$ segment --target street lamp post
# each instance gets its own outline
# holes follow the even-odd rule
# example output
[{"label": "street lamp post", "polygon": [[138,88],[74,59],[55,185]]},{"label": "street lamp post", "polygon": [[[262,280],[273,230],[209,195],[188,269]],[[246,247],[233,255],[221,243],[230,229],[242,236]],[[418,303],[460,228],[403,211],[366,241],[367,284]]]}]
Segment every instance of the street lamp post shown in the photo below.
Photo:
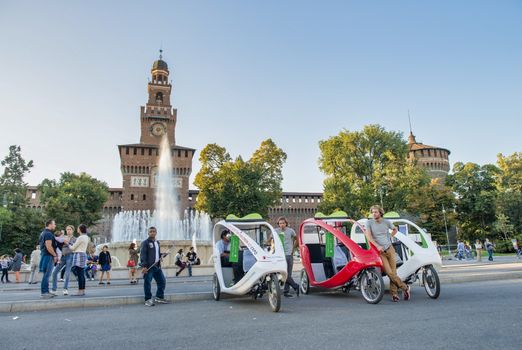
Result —
[{"label": "street lamp post", "polygon": [[443,204],[442,205],[442,211],[444,220],[446,236],[447,240],[447,244],[448,256],[451,257],[451,253],[450,246],[448,230],[446,216],[446,211]]}]

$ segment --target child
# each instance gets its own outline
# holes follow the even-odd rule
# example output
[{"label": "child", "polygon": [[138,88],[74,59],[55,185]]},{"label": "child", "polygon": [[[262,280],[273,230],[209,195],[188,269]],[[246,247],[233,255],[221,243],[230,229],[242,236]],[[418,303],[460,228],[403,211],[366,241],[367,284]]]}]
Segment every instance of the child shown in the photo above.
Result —
[{"label": "child", "polygon": [[110,273],[112,261],[111,256],[108,250],[108,246],[104,244],[102,252],[99,254],[98,259],[98,263],[100,264],[101,268],[101,275],[99,284],[103,284],[103,279],[104,273],[106,273],[106,277],[107,285],[110,285]]},{"label": "child", "polygon": [[89,253],[88,255],[87,253],[87,259],[85,269],[85,275],[87,280],[91,280],[94,281],[95,277],[97,262],[97,258],[96,256]]},{"label": "child", "polygon": [[[9,279],[8,278],[8,271],[10,266],[10,260],[9,256],[5,255],[4,255],[0,257],[0,267],[2,271],[1,281],[2,283],[10,283]],[[5,278],[5,282],[4,282],[4,278]]]}]

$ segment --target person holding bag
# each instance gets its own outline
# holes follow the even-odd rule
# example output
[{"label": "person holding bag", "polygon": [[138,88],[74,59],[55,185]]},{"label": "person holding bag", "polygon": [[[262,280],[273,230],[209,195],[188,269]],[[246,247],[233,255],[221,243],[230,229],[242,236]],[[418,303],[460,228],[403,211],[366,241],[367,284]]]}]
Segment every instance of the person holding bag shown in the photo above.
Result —
[{"label": "person holding bag", "polygon": [[129,280],[131,284],[137,284],[137,272],[138,258],[139,260],[138,254],[139,252],[136,246],[136,243],[133,242],[129,247],[129,258],[127,264],[128,269],[129,267]]}]

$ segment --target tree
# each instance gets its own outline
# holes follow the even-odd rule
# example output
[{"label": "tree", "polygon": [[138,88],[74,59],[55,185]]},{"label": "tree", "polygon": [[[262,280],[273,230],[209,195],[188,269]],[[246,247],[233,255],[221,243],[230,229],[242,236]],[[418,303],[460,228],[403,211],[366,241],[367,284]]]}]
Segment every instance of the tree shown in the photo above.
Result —
[{"label": "tree", "polygon": [[522,233],[522,152],[516,152],[509,156],[498,155],[497,164],[500,170],[500,174],[497,178],[498,197],[497,198],[497,212],[501,215],[505,215],[513,227],[513,233]]},{"label": "tree", "polygon": [[452,187],[457,196],[457,203],[456,207],[460,230],[459,234],[461,239],[473,240],[478,238],[483,239],[487,236],[493,236],[493,225],[496,219],[496,201],[497,197],[496,182],[496,178],[499,174],[499,170],[496,166],[489,164],[481,166],[474,163],[461,163],[459,162],[454,165],[453,174],[449,175],[447,179],[447,184]]},{"label": "tree", "polygon": [[102,216],[103,205],[106,201],[108,197],[108,187],[106,183],[96,179],[85,173],[75,174],[68,172],[62,173],[58,181],[54,180],[44,179],[39,186],[41,193],[40,199],[45,208],[45,212],[47,216],[56,220],[57,225],[62,226],[70,224],[77,226],[82,223],[90,226],[96,223]]},{"label": "tree", "polygon": [[207,212],[212,218],[223,217],[229,214],[233,214],[242,216],[255,211],[264,216],[268,216],[268,208],[276,203],[281,198],[282,167],[286,159],[286,154],[270,139],[262,142],[259,149],[255,151],[250,160],[244,161],[240,156],[234,161],[225,148],[215,144],[209,144],[201,151],[200,160],[202,166],[195,179],[194,184],[201,190],[197,198],[196,209]]},{"label": "tree", "polygon": [[4,171],[0,179],[0,201],[9,209],[24,207],[27,203],[26,193],[27,185],[24,181],[24,176],[28,173],[33,166],[33,160],[27,161],[21,156],[21,147],[19,146],[13,145],[9,147],[9,154],[1,161],[1,165],[4,167]]},{"label": "tree", "polygon": [[[432,235],[433,239],[439,242],[447,242],[446,231],[446,226],[449,228],[455,224],[456,214],[454,210],[452,210],[455,206],[455,196],[451,188],[442,184],[437,181],[433,181],[427,185],[420,187],[409,195],[406,211],[417,218],[416,223],[421,227],[425,229]],[[443,214],[443,207],[447,212]]]},{"label": "tree", "polygon": [[34,248],[38,240],[39,235],[44,225],[44,220],[41,212],[27,207],[28,201],[26,195],[27,189],[27,185],[24,181],[25,176],[33,166],[33,161],[27,161],[22,157],[20,146],[10,146],[8,155],[0,162],[4,169],[3,173],[0,177],[0,254],[13,254],[14,248],[20,248],[26,254],[30,253]]},{"label": "tree", "polygon": [[513,231],[514,227],[511,223],[510,225],[509,217],[508,217],[504,214],[501,213],[496,216],[496,220],[494,224],[494,228],[495,228],[497,232],[501,233],[503,237],[506,241],[509,240],[509,234],[514,232]]},{"label": "tree", "polygon": [[407,205],[407,199],[414,189],[429,184],[429,179],[424,170],[407,161],[408,147],[401,133],[387,130],[378,125],[367,125],[360,131],[343,130],[337,135],[320,142],[321,155],[319,161],[320,169],[326,176],[324,183],[324,197],[319,209],[328,212],[338,208],[345,210],[351,217],[359,217],[366,216],[371,205],[378,203],[382,205],[386,211],[397,211],[405,209]]}]

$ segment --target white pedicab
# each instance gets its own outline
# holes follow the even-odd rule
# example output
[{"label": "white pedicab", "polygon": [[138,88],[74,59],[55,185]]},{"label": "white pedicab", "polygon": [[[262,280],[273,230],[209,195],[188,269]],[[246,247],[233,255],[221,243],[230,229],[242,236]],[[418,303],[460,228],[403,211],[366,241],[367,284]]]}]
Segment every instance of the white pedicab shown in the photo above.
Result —
[{"label": "white pedicab", "polygon": [[[287,279],[287,266],[282,243],[280,239],[274,239],[272,243],[272,250],[268,244],[268,238],[278,236],[273,227],[258,214],[251,214],[241,218],[231,215],[215,224],[213,232],[214,240],[213,258],[215,270],[213,278],[213,296],[216,301],[220,299],[221,293],[236,295],[250,295],[255,299],[261,298],[266,292],[271,307],[274,312],[279,311],[281,306],[282,285]],[[224,235],[230,241],[229,246],[228,256],[223,258],[217,244]]]},{"label": "white pedicab", "polygon": [[[440,282],[437,270],[441,268],[442,264],[441,258],[435,245],[426,231],[407,219],[401,218],[399,214],[394,212],[384,214],[384,218],[390,220],[394,225],[398,227],[398,231],[393,240],[393,245],[397,255],[397,274],[401,280],[408,284],[412,284],[420,280],[430,298],[437,299],[440,293]],[[359,226],[353,225],[351,233],[351,238],[355,241],[360,244],[366,243],[366,238]],[[367,218],[358,221],[362,226],[366,226]],[[385,275],[384,280],[385,284],[389,285],[389,278]]]}]

